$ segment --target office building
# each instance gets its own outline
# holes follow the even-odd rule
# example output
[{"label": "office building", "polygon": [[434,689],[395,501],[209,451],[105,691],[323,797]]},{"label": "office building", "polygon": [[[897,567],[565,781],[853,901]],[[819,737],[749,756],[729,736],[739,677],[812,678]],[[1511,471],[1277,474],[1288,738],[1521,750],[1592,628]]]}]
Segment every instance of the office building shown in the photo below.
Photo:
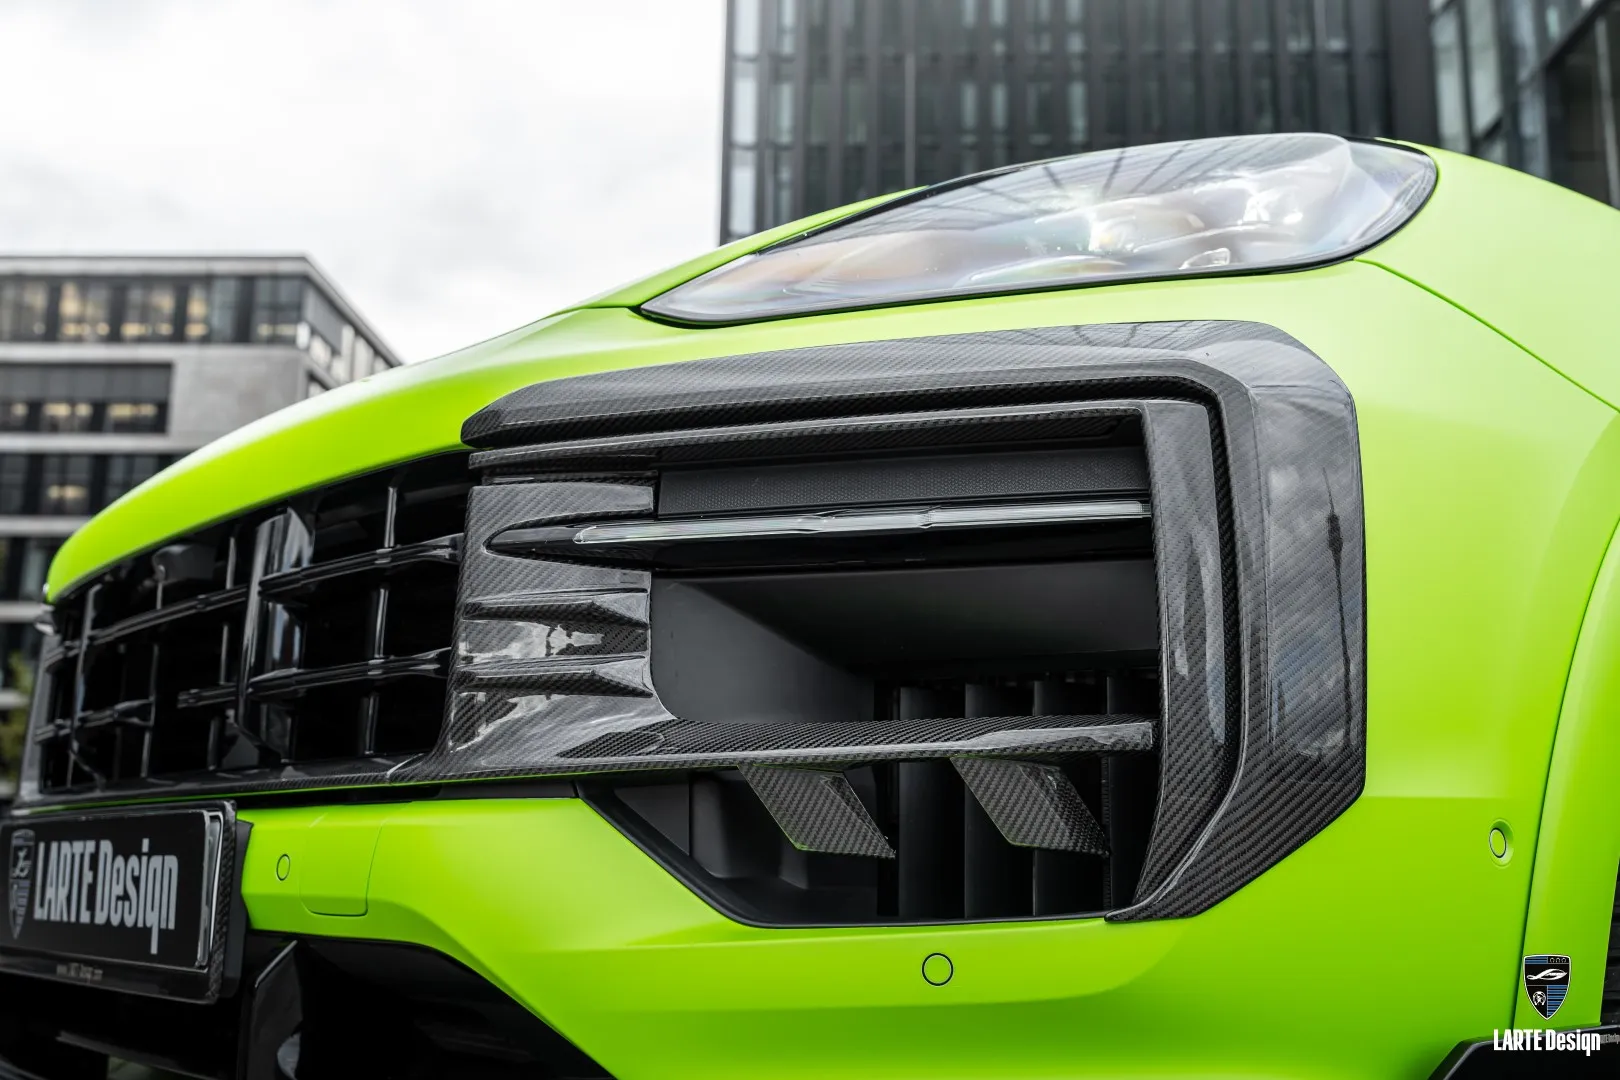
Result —
[{"label": "office building", "polygon": [[1249,132],[1316,130],[1365,136],[1390,135],[1431,143],[1435,137],[1434,87],[1426,0],[728,0],[721,239],[730,239],[836,205],[1014,162],[1149,142]]},{"label": "office building", "polygon": [[65,538],[94,513],[181,456],[258,417],[339,384],[397,364],[399,360],[311,262],[301,257],[186,258],[0,257],[0,720],[23,715],[40,637],[34,629],[48,563]]},{"label": "office building", "polygon": [[1435,0],[1432,25],[1440,145],[1540,175],[1612,205],[1620,206],[1620,133],[1615,115],[1620,108],[1620,2],[1603,0]]}]

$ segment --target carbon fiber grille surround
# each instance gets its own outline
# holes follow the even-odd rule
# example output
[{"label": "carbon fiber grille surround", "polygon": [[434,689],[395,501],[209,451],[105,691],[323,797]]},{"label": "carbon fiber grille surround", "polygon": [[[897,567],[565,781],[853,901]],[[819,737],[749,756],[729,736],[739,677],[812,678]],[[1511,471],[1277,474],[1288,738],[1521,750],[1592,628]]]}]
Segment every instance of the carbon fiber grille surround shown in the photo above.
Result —
[{"label": "carbon fiber grille surround", "polygon": [[80,802],[114,794],[261,790],[343,780],[379,780],[402,761],[434,746],[441,723],[468,478],[465,455],[450,455],[321,488],[226,521],[123,562],[75,587],[54,606],[55,633],[43,653],[20,802]]},{"label": "carbon fiber grille surround", "polygon": [[[537,384],[509,395],[468,420],[463,438],[487,449],[473,463],[490,470],[489,512],[468,568],[463,604],[488,605],[507,594],[645,592],[669,564],[563,558],[557,550],[493,553],[480,540],[519,526],[592,520],[609,506],[576,506],[559,494],[565,474],[607,495],[618,520],[654,518],[658,470],[695,461],[748,462],[777,453],[821,456],[1060,444],[1066,435],[1111,413],[1141,418],[1151,470],[1159,621],[1156,804],[1135,888],[1108,901],[1110,919],[1162,918],[1196,914],[1233,892],[1326,826],[1359,795],[1363,780],[1365,731],[1363,553],[1359,460],[1352,398],[1330,368],[1286,334],[1257,324],[1209,322],[1048,328],[807,348],[627,370]],[[641,651],[581,664],[557,664],[555,676],[502,699],[457,696],[450,730],[492,776],[506,771],[565,726],[629,732],[687,722],[663,706]],[[652,767],[706,769],[744,763],[854,768],[876,756],[816,760],[739,742],[710,755],[663,755],[665,736],[649,730],[647,739],[615,742]],[[1068,794],[1039,795],[1030,783],[1058,783],[1052,773],[1034,772],[995,785],[998,791],[1024,790],[1027,806],[1074,807]],[[914,745],[896,756],[905,769],[975,748]],[[989,754],[1027,760],[1074,749],[997,744]],[[1063,829],[1027,828],[1030,836],[1089,835],[1080,817]],[[463,633],[457,680],[465,659],[481,652]],[[798,784],[776,788],[814,794],[837,786]],[[602,797],[603,810],[634,835],[635,828]],[[629,766],[623,759],[595,762],[597,770]]]}]

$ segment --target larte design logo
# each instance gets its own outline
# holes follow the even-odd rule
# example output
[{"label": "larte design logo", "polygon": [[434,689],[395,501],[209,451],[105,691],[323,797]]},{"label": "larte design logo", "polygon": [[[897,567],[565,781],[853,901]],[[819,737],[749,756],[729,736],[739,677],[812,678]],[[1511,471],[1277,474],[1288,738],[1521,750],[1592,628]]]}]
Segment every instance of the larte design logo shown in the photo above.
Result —
[{"label": "larte design logo", "polygon": [[11,836],[8,905],[13,939],[20,938],[30,912],[35,922],[124,927],[148,933],[150,954],[157,955],[160,932],[174,929],[179,869],[176,855],[150,853],[148,839],[142,839],[139,852],[120,853],[110,839],[57,840],[39,846],[30,830],[17,830]]},{"label": "larte design logo", "polygon": [[1571,969],[1570,957],[1566,955],[1532,955],[1524,957],[1524,984],[1532,1005],[1543,1018],[1549,1019],[1558,1011],[1566,996],[1570,985]]},{"label": "larte design logo", "polygon": [[20,936],[28,910],[35,858],[35,835],[32,830],[20,829],[13,832],[10,842],[8,900],[9,922],[13,939]]}]

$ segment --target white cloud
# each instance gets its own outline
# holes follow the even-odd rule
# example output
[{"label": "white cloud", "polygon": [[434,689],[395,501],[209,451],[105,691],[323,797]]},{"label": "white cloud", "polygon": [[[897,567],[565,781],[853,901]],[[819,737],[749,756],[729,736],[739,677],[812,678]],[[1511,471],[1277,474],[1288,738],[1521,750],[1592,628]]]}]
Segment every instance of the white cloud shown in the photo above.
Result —
[{"label": "white cloud", "polygon": [[404,357],[422,359],[506,330],[577,299],[699,253],[716,242],[723,14],[722,0],[438,0],[10,0],[0,13],[0,251],[31,253],[301,252],[312,256]]}]

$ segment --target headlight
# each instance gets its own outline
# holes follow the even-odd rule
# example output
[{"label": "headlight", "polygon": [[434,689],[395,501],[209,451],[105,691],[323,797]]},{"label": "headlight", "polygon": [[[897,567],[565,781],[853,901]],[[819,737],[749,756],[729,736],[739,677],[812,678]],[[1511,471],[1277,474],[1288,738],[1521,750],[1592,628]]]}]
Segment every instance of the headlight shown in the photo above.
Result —
[{"label": "headlight", "polygon": [[731,322],[918,300],[1121,281],[1299,267],[1343,259],[1384,239],[1416,212],[1433,188],[1435,169],[1429,158],[1415,151],[1318,134],[1233,137],[1135,147],[1031,164],[942,185],[733,261],[657,297],[644,306],[654,314],[692,323]]}]

